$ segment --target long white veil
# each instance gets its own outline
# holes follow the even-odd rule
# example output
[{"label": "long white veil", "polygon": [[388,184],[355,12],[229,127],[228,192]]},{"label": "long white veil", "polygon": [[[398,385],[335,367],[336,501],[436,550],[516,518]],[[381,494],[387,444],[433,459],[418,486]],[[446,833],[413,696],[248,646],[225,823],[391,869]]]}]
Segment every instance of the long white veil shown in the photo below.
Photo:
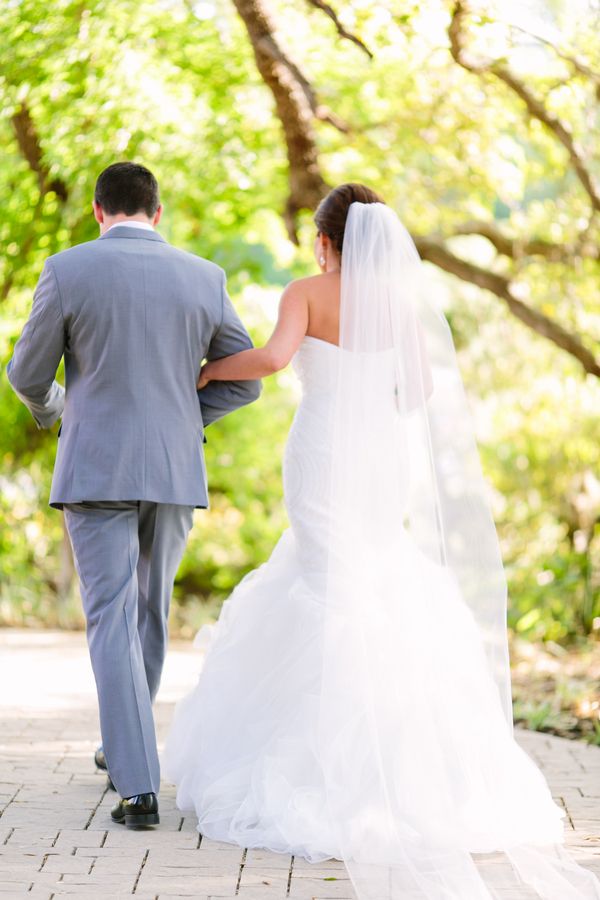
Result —
[{"label": "long white veil", "polygon": [[554,804],[542,774],[513,738],[510,676],[506,626],[506,582],[486,483],[482,474],[471,420],[448,323],[426,294],[422,278],[423,267],[410,236],[389,206],[354,202],[350,207],[343,242],[340,341],[331,426],[333,435],[323,667],[319,724],[319,751],[327,787],[328,813],[337,831],[338,844],[360,900],[484,900],[501,895],[481,874],[471,853],[506,852],[516,884],[534,887],[545,900],[599,900],[600,883],[591,872],[577,865],[562,847],[564,811]]}]

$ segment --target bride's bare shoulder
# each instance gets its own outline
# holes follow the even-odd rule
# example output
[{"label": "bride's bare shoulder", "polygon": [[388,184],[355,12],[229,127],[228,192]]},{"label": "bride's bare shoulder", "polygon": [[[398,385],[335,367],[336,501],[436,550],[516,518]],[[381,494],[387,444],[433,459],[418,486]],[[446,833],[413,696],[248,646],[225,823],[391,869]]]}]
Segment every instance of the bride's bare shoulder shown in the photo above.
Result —
[{"label": "bride's bare shoulder", "polygon": [[339,284],[339,272],[328,272],[300,278],[288,283],[285,289],[285,294],[291,294],[295,296],[303,296],[307,298],[334,290]]}]

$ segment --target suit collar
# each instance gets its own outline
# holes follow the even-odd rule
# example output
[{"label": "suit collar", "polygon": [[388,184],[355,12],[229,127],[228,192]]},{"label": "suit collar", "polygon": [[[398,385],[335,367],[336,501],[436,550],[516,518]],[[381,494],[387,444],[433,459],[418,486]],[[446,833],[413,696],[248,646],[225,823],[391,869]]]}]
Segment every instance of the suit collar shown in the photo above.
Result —
[{"label": "suit collar", "polygon": [[164,238],[155,231],[142,228],[137,228],[130,226],[122,226],[116,225],[98,238],[100,240],[115,238],[136,239],[142,239],[154,241],[166,242]]}]

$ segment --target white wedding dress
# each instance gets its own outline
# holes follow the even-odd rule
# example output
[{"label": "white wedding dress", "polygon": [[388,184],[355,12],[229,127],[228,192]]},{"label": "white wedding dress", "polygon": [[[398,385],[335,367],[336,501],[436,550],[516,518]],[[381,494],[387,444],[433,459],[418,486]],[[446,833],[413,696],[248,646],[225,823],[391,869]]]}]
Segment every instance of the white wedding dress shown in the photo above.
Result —
[{"label": "white wedding dress", "polygon": [[[401,526],[390,540],[386,520],[370,524],[376,552],[344,560],[349,585],[360,585],[360,628],[346,620],[343,591],[338,606],[330,601],[332,522],[341,527],[329,486],[343,452],[333,432],[341,347],[307,335],[292,360],[303,391],[286,446],[283,469],[285,501],[290,523],[267,562],[245,577],[224,604],[217,624],[201,628],[195,643],[206,652],[198,683],[178,705],[163,755],[163,774],[177,785],[177,806],[196,813],[199,832],[213,839],[300,856],[314,862],[333,857],[346,860],[358,897],[370,900],[481,900],[502,895],[483,880],[469,854],[505,850],[513,864],[516,886],[527,884],[548,900],[600,899],[600,886],[592,873],[576,865],[562,848],[564,810],[555,803],[542,773],[513,737],[474,616],[449,568],[434,563]],[[377,420],[394,415],[394,396],[377,407]],[[384,353],[378,357],[378,379],[389,364]]]},{"label": "white wedding dress", "polygon": [[165,776],[178,785],[177,804],[181,809],[195,810],[200,832],[211,838],[303,856],[313,861],[340,855],[331,827],[325,819],[326,800],[317,747],[317,732],[323,637],[323,589],[327,527],[327,484],[331,450],[330,414],[331,382],[337,346],[306,336],[292,362],[302,383],[303,395],[287,440],[283,468],[285,500],[291,527],[284,532],[268,561],[243,579],[223,606],[217,624],[202,627],[194,643],[207,651],[198,685],[178,706],[164,754]]}]

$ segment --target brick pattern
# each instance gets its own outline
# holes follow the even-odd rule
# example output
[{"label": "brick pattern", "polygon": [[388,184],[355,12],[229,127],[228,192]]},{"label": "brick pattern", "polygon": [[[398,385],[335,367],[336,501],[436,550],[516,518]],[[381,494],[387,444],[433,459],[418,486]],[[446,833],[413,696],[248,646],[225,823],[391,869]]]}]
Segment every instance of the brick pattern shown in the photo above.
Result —
[{"label": "brick pattern", "polygon": [[[173,787],[164,786],[161,796],[161,825],[158,829],[136,832],[112,823],[108,814],[116,796],[106,789],[104,776],[94,770],[92,758],[98,734],[93,682],[82,635],[5,631],[0,633],[0,899],[26,897],[33,899],[133,896],[139,900],[190,898],[197,900],[353,900],[354,894],[343,863],[332,860],[317,865],[282,854],[240,848],[202,838],[195,829],[195,819],[182,816],[176,807]],[[577,860],[600,875],[600,748],[518,729],[516,738],[542,769],[556,798],[568,812],[567,845]],[[172,648],[157,706],[158,733],[164,733],[175,699],[193,684],[199,660],[188,647]],[[510,867],[502,853],[476,856],[477,865],[493,879],[503,900],[535,900],[537,894],[514,888]]]}]

